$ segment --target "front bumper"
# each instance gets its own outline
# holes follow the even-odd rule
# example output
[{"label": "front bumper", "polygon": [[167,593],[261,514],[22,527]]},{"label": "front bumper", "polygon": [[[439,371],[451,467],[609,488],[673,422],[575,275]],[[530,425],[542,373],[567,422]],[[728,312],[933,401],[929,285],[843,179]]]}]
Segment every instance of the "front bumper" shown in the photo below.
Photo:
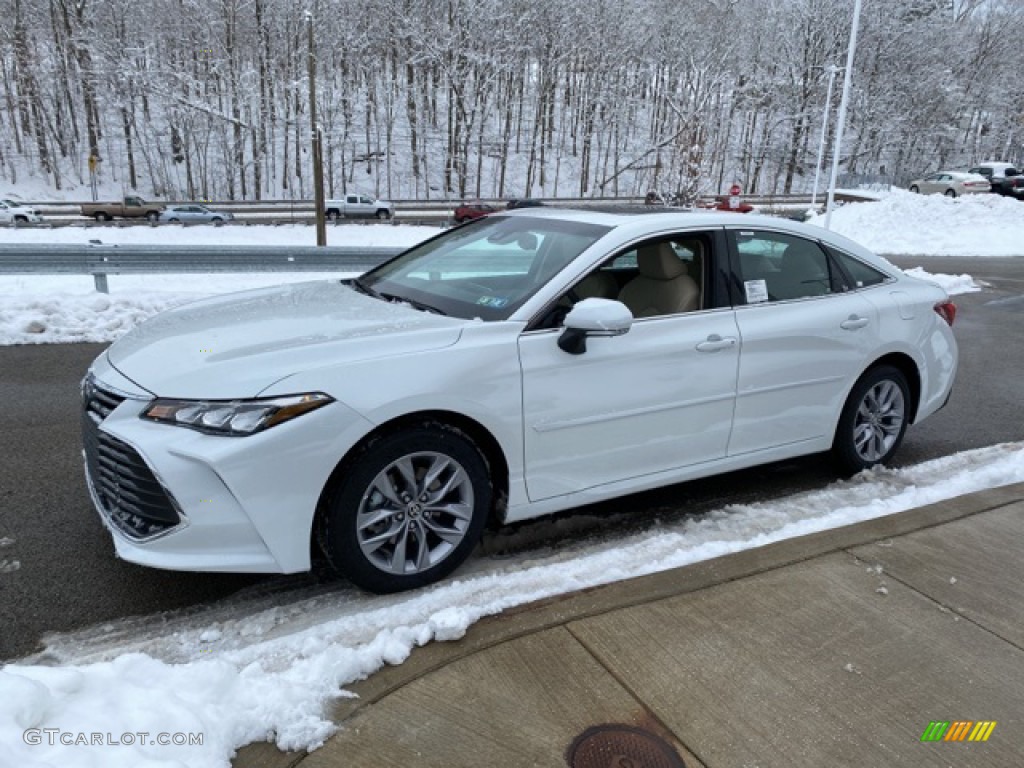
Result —
[{"label": "front bumper", "polygon": [[[112,535],[118,556],[134,563],[171,570],[285,573],[309,570],[312,521],[322,490],[341,456],[366,430],[366,423],[351,410],[337,402],[269,430],[246,437],[220,437],[138,418],[152,397],[149,393],[118,391],[104,378],[119,379],[114,370],[112,376],[94,375],[84,388],[83,430],[86,477],[95,508]],[[89,404],[101,396],[111,406],[104,416]]]}]

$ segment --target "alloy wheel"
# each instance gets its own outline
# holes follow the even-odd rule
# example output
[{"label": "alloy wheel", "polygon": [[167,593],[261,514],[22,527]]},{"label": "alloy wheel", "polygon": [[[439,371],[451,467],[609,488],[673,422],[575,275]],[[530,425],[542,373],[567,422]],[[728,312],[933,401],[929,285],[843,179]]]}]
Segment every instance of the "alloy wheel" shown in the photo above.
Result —
[{"label": "alloy wheel", "polygon": [[866,391],[857,409],[853,427],[854,448],[858,456],[865,462],[871,463],[880,461],[893,447],[900,438],[904,424],[906,408],[903,392],[893,380],[884,379],[876,383]]},{"label": "alloy wheel", "polygon": [[418,452],[404,455],[391,463],[378,473],[364,493],[356,515],[356,531],[359,547],[368,561],[381,571],[397,575],[414,575],[432,568],[451,554],[467,535],[473,518],[474,498],[472,483],[464,467],[449,455],[433,452]]}]

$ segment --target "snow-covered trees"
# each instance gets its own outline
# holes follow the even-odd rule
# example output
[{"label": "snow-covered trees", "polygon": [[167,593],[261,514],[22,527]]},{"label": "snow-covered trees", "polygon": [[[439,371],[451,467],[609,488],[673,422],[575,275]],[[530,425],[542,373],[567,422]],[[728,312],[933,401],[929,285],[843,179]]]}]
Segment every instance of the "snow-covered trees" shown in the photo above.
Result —
[{"label": "snow-covered trees", "polygon": [[[325,135],[324,157],[328,195],[358,189],[396,198],[420,198],[642,194],[652,188],[685,196],[721,192],[736,180],[748,191],[791,192],[810,187],[830,65],[843,63],[852,5],[848,0],[627,0],[377,0],[310,0],[317,23],[318,113]],[[290,0],[0,0],[0,177],[8,188],[31,176],[57,189],[88,184],[88,157],[98,156],[104,181],[163,198],[309,198],[310,134],[302,6]],[[1022,160],[1021,98],[1024,76],[1016,62],[1024,7],[1018,0],[865,0],[843,170],[898,180],[941,166],[964,166],[982,159]]]}]

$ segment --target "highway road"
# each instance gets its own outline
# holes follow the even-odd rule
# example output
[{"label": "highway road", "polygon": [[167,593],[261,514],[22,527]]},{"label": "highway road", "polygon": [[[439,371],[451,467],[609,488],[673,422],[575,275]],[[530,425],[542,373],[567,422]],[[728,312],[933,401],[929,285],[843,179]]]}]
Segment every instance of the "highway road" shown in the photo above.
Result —
[{"label": "highway road", "polygon": [[[92,508],[83,482],[80,456],[78,382],[89,363],[104,345],[82,344],[0,347],[0,542],[0,660],[38,651],[41,637],[48,631],[66,631],[131,616],[207,604],[240,591],[271,591],[287,602],[289,590],[316,582],[313,576],[281,577],[163,572],[132,565],[115,559],[110,539]],[[950,403],[941,413],[910,430],[898,458],[903,465],[1005,441],[1024,441],[1024,421],[1019,417],[1024,377],[1024,259],[897,259],[902,267],[922,265],[931,272],[969,273],[990,285],[984,292],[959,296],[955,330],[962,351],[959,378]],[[602,525],[609,512],[629,509],[638,523],[699,513],[733,503],[745,503],[821,487],[836,478],[827,459],[812,457],[651,492],[588,508],[587,523],[560,534],[554,526],[542,527],[545,545],[552,545],[551,536],[616,535],[622,517]],[[515,536],[517,548],[532,545]]]}]

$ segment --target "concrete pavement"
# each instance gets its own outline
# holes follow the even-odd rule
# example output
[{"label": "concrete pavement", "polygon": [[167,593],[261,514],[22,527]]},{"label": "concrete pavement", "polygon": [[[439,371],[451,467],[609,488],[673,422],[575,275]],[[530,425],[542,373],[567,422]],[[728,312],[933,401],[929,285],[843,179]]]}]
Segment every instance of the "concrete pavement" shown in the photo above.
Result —
[{"label": "concrete pavement", "polygon": [[[312,753],[282,753],[270,744],[249,745],[233,761],[240,768],[433,768],[542,766],[580,768],[802,768],[926,766],[997,768],[1024,765],[1024,483],[965,496],[886,518],[794,539],[678,569],[560,597],[481,620],[458,642],[428,644],[405,661],[348,688],[359,698],[339,700],[332,714],[341,727],[326,745]],[[931,721],[996,721],[988,741],[921,741]]]}]

